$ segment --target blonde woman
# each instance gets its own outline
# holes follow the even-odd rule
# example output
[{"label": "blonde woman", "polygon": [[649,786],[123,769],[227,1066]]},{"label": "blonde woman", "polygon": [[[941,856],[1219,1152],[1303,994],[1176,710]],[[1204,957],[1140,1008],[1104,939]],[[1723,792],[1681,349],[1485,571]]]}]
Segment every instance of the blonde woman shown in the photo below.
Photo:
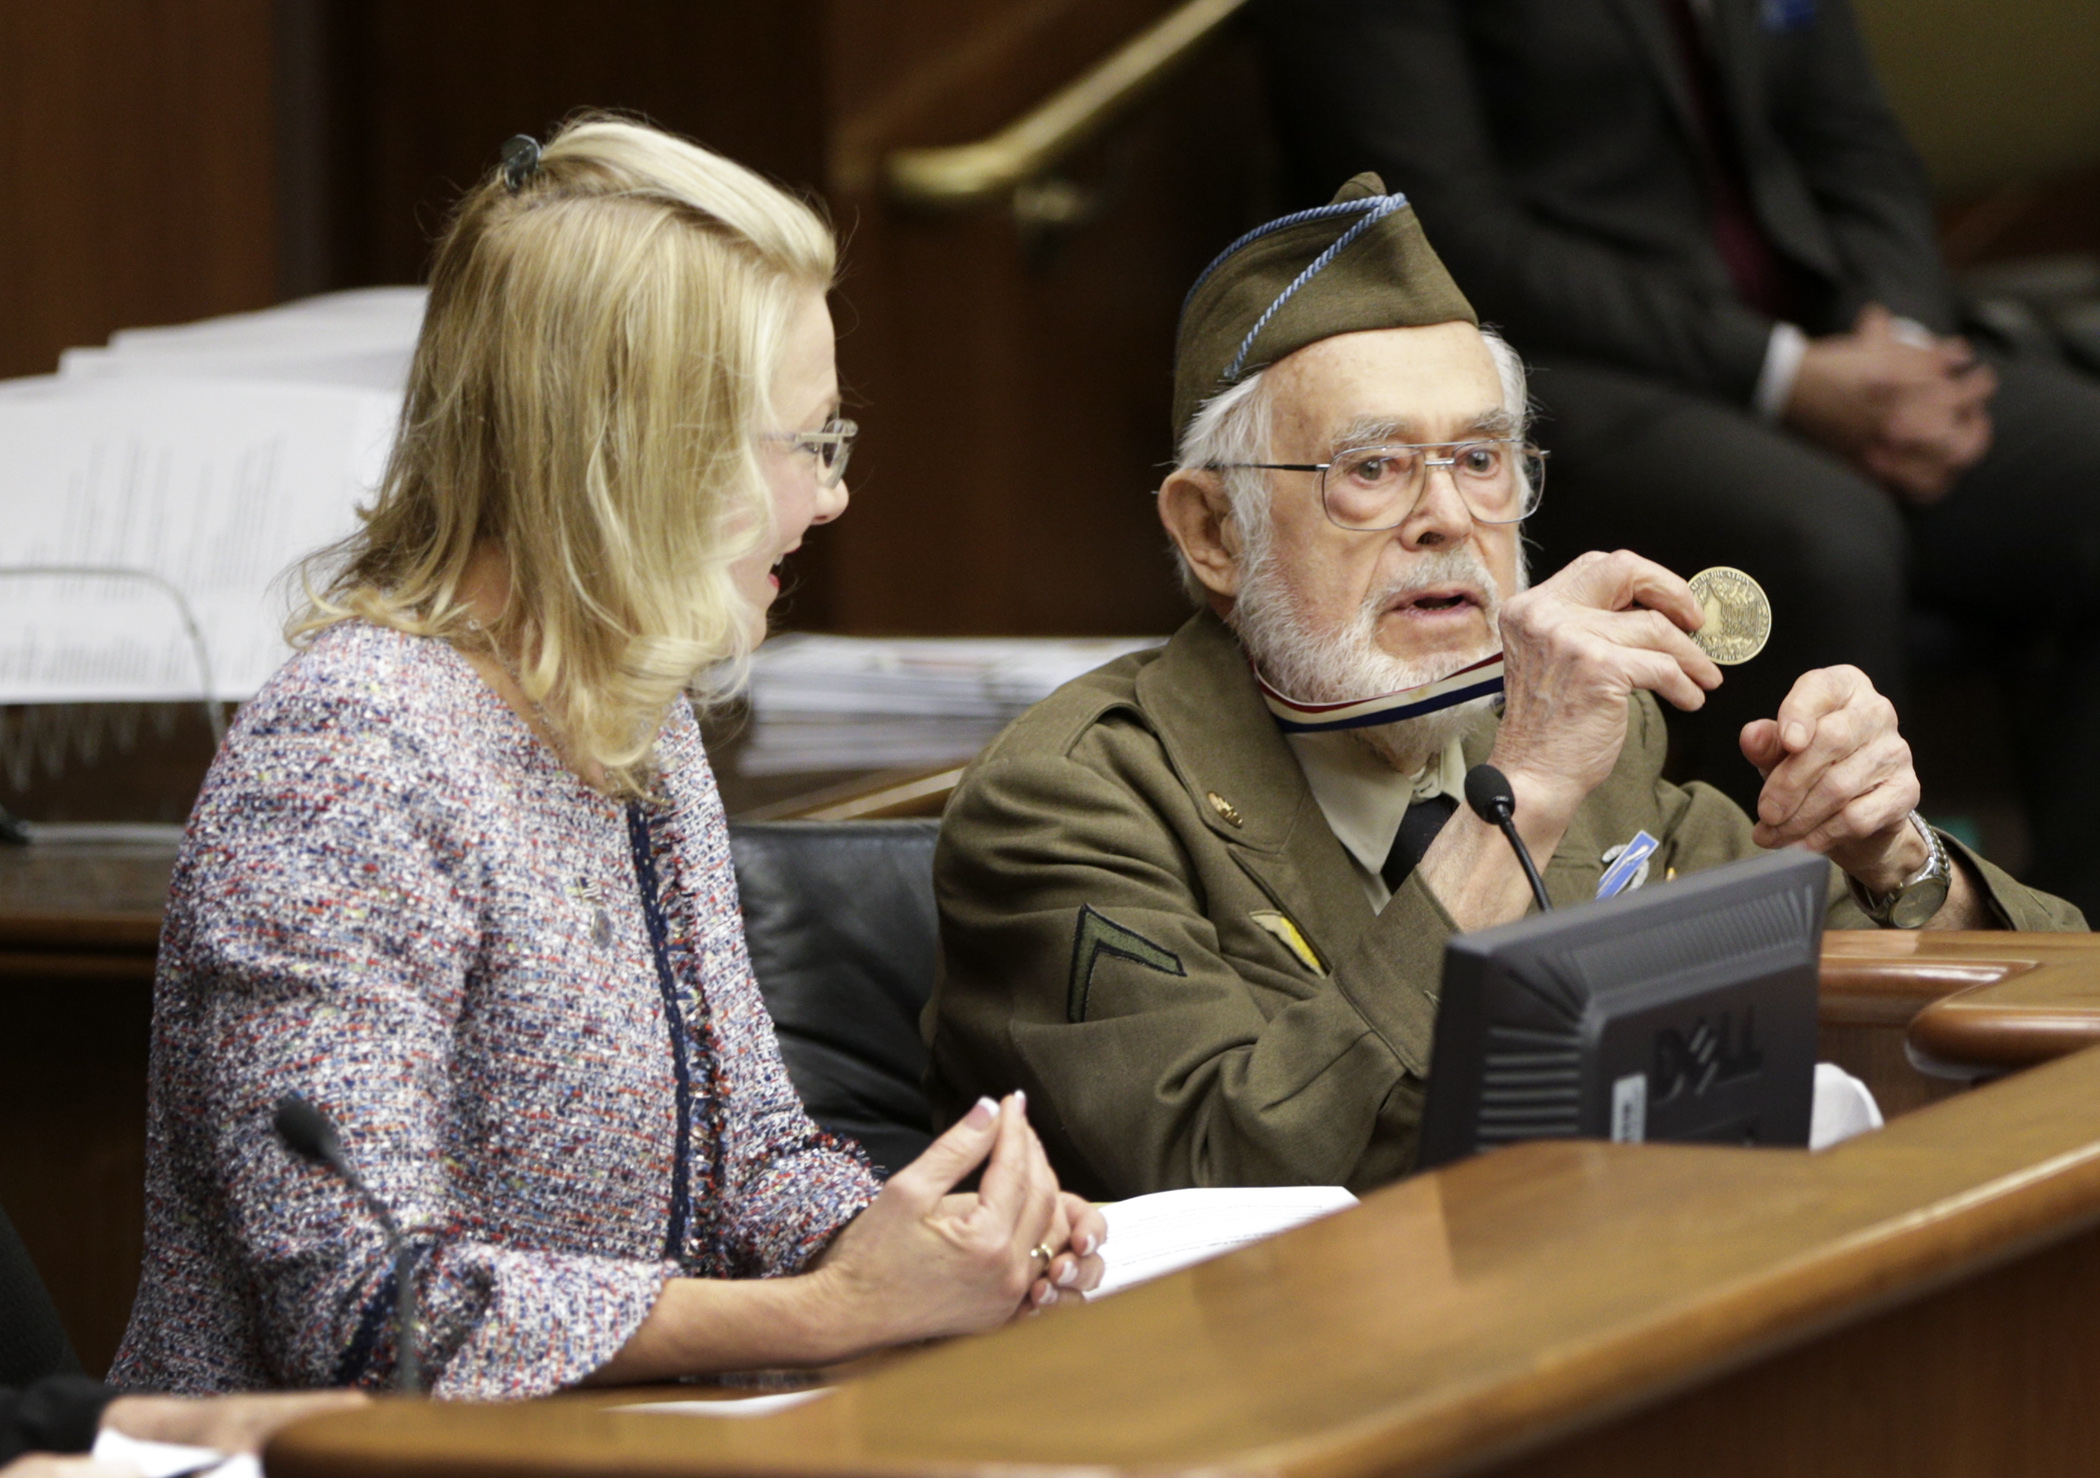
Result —
[{"label": "blonde woman", "polygon": [[[401,433],[381,494],[296,630],[302,649],[243,712],[205,783],[175,876],[156,985],[144,1277],[113,1381],[171,1391],[384,1383],[396,1368],[393,1280],[381,1231],[339,1180],[288,1155],[272,1136],[272,1107],[296,1094],[334,1119],[350,1157],[413,1240],[421,1364],[440,1396],[519,1397],[580,1383],[831,1362],[887,1343],[985,1328],[1099,1279],[1100,1215],[1058,1189],[1018,1097],[983,1104],[886,1185],[811,1125],[788,1083],[745,956],[722,812],[685,689],[743,659],[763,634],[778,561],[844,508],[852,424],[841,420],[827,297],[835,245],[810,210],[737,165],[645,127],[601,117],[571,124],[541,152],[526,139],[463,202],[439,249]],[[981,1165],[977,1194],[951,1189]]]}]

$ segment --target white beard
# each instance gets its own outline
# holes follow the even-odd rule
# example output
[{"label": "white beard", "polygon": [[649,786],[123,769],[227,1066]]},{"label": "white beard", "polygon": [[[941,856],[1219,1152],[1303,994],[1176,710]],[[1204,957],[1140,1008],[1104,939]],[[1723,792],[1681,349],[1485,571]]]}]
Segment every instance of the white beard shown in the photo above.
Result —
[{"label": "white beard", "polygon": [[[1430,684],[1497,652],[1500,592],[1472,544],[1425,554],[1402,579],[1369,592],[1353,617],[1337,627],[1318,629],[1265,541],[1248,551],[1240,591],[1228,620],[1270,685],[1295,701],[1311,704],[1350,702]],[[1420,662],[1392,656],[1377,644],[1379,617],[1397,595],[1460,582],[1471,583],[1485,594],[1486,632],[1475,647]],[[1492,695],[1394,723],[1346,731],[1403,774],[1417,773],[1499,699]]]}]

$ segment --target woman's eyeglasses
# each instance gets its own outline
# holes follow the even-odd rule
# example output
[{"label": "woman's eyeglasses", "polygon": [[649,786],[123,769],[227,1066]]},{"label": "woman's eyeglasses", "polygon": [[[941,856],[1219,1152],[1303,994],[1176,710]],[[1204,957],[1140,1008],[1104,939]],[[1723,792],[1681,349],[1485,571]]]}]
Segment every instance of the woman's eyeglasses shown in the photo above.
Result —
[{"label": "woman's eyeglasses", "polygon": [[820,485],[825,488],[835,487],[843,480],[859,428],[853,420],[833,416],[817,431],[763,433],[763,439],[787,443],[791,451],[808,454],[816,460]]}]

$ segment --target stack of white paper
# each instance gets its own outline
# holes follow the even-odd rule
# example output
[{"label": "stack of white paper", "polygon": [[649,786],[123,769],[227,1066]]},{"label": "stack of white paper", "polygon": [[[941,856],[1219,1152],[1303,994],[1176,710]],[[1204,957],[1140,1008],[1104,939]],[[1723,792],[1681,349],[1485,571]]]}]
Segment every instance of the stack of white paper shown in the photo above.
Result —
[{"label": "stack of white paper", "polygon": [[746,1418],[771,1415],[831,1395],[833,1387],[817,1386],[750,1396],[676,1401],[641,1402],[610,1407],[616,1411],[721,1418]]},{"label": "stack of white paper", "polygon": [[1015,717],[1065,682],[1128,652],[1156,646],[1161,638],[927,638],[895,639],[786,635],[767,642],[752,661],[750,692],[753,716],[750,742],[737,764],[753,774],[844,768],[932,766],[969,759]]},{"label": "stack of white paper", "polygon": [[403,390],[427,295],[421,287],[382,287],[331,293],[262,310],[173,326],[121,330],[104,347],[70,349],[60,359],[60,378],[72,382],[114,378],[247,379],[340,385],[398,393]]},{"label": "stack of white paper", "polygon": [[751,687],[753,709],[760,718],[838,714],[1010,719],[1068,680],[1128,652],[1158,645],[1161,638],[951,638],[892,639],[790,635],[768,642],[753,661]]},{"label": "stack of white paper", "polygon": [[398,398],[387,393],[318,386],[116,380],[83,391],[62,387],[0,400],[0,704],[247,698],[289,654],[281,630],[296,588],[271,587],[296,561],[355,530],[355,506],[378,483],[398,411]]},{"label": "stack of white paper", "polygon": [[755,719],[748,730],[750,740],[735,761],[740,772],[749,775],[791,774],[846,769],[929,769],[966,762],[998,735],[1008,721],[1004,718],[930,718],[879,714]]},{"label": "stack of white paper", "polygon": [[289,654],[280,632],[298,588],[280,583],[298,561],[355,530],[355,509],[378,486],[425,300],[420,288],[341,293],[194,324],[119,332],[105,348],[67,351],[59,374],[0,383],[0,704],[246,699]]}]

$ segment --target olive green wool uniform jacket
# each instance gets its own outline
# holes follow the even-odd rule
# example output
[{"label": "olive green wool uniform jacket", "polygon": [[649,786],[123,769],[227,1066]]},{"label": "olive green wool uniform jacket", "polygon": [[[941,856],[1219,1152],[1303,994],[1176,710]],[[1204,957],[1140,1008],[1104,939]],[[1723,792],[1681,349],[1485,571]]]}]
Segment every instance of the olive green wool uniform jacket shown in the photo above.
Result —
[{"label": "olive green wool uniform jacket", "polygon": [[[1376,914],[1255,686],[1237,640],[1215,616],[1199,614],[1162,649],[1121,659],[1063,687],[1017,721],[971,767],[946,813],[935,864],[944,960],[925,1022],[936,1117],[949,1122],[979,1094],[1028,1089],[1030,1114],[1066,1187],[1097,1199],[1187,1186],[1332,1182],[1364,1190],[1405,1174],[1414,1154],[1449,916],[1416,874]],[[1557,906],[1593,899],[1605,852],[1644,829],[1662,842],[1649,875],[1692,871],[1755,854],[1748,817],[1713,789],[1664,783],[1665,728],[1656,702],[1643,692],[1629,705],[1628,739],[1616,768],[1579,809],[1543,875]],[[2083,928],[2078,912],[1970,856],[2005,922],[2027,930]],[[1871,927],[1834,876],[1831,927]],[[1485,759],[1495,725],[1486,717],[1464,744],[1469,765]]]}]

